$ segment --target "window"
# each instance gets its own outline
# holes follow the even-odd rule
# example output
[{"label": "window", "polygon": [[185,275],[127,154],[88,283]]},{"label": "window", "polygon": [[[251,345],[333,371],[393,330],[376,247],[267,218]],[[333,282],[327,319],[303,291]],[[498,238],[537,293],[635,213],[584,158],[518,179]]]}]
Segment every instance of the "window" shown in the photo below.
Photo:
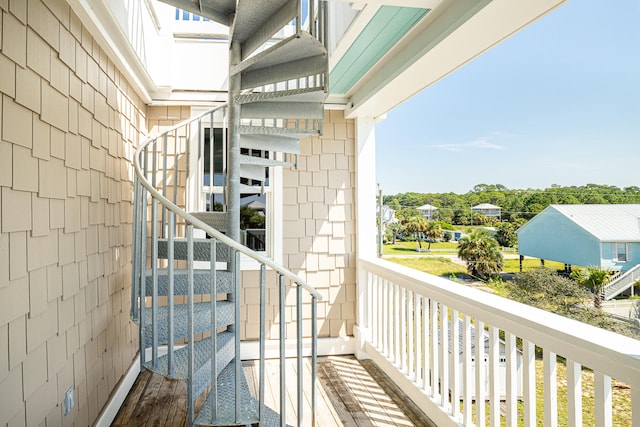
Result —
[{"label": "window", "polygon": [[[255,166],[251,165],[242,175],[250,175],[250,177],[241,177],[240,214],[241,242],[254,251],[267,252],[269,248],[268,222],[272,220],[269,207],[271,191],[269,180],[270,171],[268,167]],[[202,174],[202,208],[208,211],[223,211],[225,202],[226,151],[225,147],[227,140],[222,128],[216,127],[207,127],[203,129],[200,166]],[[241,149],[242,155],[264,158],[269,158],[269,151]]]},{"label": "window", "polygon": [[627,262],[628,260],[629,253],[630,248],[628,243],[613,243],[613,250],[614,260],[618,261],[619,262]]},{"label": "window", "polygon": [[207,18],[201,18],[200,16],[178,8],[176,8],[175,11],[175,20],[180,21],[180,20],[185,21],[199,21],[202,19],[203,22],[207,22],[210,20]]}]

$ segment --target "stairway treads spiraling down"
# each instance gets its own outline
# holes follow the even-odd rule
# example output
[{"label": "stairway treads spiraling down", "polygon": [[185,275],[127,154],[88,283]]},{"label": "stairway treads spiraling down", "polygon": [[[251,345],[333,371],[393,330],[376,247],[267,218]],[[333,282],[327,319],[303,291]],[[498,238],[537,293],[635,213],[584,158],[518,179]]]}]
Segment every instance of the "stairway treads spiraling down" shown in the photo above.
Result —
[{"label": "stairway treads spiraling down", "polygon": [[[143,354],[150,350],[157,356],[169,342],[181,344],[170,353],[145,361],[144,367],[165,377],[186,381],[186,417],[188,425],[232,426],[258,423],[262,426],[280,426],[280,415],[265,406],[261,417],[259,403],[249,389],[240,361],[238,332],[243,329],[240,316],[242,295],[236,295],[236,287],[242,279],[241,262],[233,262],[241,251],[263,265],[265,259],[228,242],[219,233],[239,238],[237,219],[229,214],[240,208],[239,195],[266,194],[272,172],[269,168],[297,168],[301,138],[321,136],[328,88],[328,53],[324,41],[313,34],[327,34],[324,3],[313,6],[302,17],[302,3],[297,0],[161,0],[171,5],[228,26],[231,51],[228,79],[229,102],[181,124],[146,142],[144,154],[165,155],[160,162],[144,160],[144,172],[140,173],[140,155],[136,159],[137,184],[134,218],[143,218],[148,209],[149,195],[142,188],[176,187],[178,181],[185,185],[186,200],[179,201],[175,193],[170,207],[162,198],[161,203],[175,213],[175,235],[170,242],[164,232],[158,236],[158,228],[164,231],[165,212],[162,213],[162,227],[152,227],[151,236],[134,220],[135,250],[132,293],[132,316],[140,325],[140,347]],[[227,156],[221,179],[217,168],[204,198],[204,187],[183,183],[184,170],[168,172],[167,137],[178,140],[178,135],[186,135],[188,142],[176,147],[176,154],[186,166],[186,176],[191,176],[188,167],[204,157],[201,125],[210,127],[221,126],[221,148],[212,129],[209,134],[210,146],[223,155],[243,149],[238,156]],[[195,207],[190,216],[175,209],[181,202]],[[219,202],[223,205],[221,211],[196,211],[210,209]],[[290,272],[273,266],[275,271],[287,277]],[[186,303],[189,293],[195,296],[191,307]],[[290,383],[288,389],[303,392]],[[170,249],[173,262],[168,263]],[[207,114],[210,121],[201,121]],[[158,149],[163,140],[165,149]],[[209,238],[202,238],[204,229]],[[218,158],[209,160],[215,165]]]},{"label": "stairway treads spiraling down", "polygon": [[[211,320],[211,302],[194,303],[194,334],[200,334],[211,330],[210,320]],[[174,324],[174,340],[188,337],[188,304],[181,304],[174,307],[173,326]],[[217,304],[216,328],[221,328],[227,326],[232,325],[234,321],[234,303],[231,301],[218,301]],[[165,345],[168,341],[168,306],[161,306],[157,308],[156,318],[156,322],[158,345]],[[149,348],[152,344],[152,321],[151,310],[147,309],[150,312],[144,316],[143,333],[144,346]]]}]

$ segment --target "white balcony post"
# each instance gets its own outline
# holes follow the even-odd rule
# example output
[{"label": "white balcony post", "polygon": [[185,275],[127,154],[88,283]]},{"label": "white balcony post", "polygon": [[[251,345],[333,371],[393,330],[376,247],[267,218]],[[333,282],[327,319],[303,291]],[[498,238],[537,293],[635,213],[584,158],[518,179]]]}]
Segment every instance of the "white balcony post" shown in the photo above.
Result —
[{"label": "white balcony post", "polygon": [[582,426],[582,392],[581,369],[581,365],[569,359],[566,360],[567,369],[567,387],[568,425],[572,427]]},{"label": "white balcony post", "polygon": [[545,349],[543,353],[544,377],[544,426],[557,427],[558,423],[557,416],[557,369],[556,354]]},{"label": "white balcony post", "polygon": [[597,426],[606,427],[612,427],[612,400],[611,377],[605,375],[600,372],[594,372],[594,404],[595,422]]},{"label": "white balcony post", "polygon": [[[375,121],[371,118],[356,118],[356,157],[355,161],[356,177],[356,192],[355,196],[356,220],[356,253],[357,259],[373,259],[376,254],[376,184],[375,161]],[[359,270],[357,277],[357,324],[354,328],[354,336],[356,340],[356,357],[363,359],[367,357],[364,351],[365,342],[371,338],[373,325],[366,323],[369,318],[368,309],[375,309],[367,304],[372,296],[367,294],[367,281],[366,272]]]}]

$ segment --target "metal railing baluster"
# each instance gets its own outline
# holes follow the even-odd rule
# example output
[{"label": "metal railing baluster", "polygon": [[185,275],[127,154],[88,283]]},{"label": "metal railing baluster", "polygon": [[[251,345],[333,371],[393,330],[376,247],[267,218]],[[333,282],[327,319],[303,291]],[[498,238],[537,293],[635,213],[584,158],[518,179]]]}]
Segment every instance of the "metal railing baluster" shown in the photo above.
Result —
[{"label": "metal railing baluster", "polygon": [[312,360],[311,383],[311,418],[312,426],[316,426],[316,402],[317,398],[316,391],[317,369],[317,299],[314,294],[312,297],[312,308],[311,318],[312,326],[311,336],[312,344]]},{"label": "metal railing baluster", "polygon": [[217,240],[212,238],[210,241],[210,247],[211,293],[211,316],[210,320],[211,324],[211,350],[212,354],[211,359],[211,392],[214,397],[212,408],[212,417],[214,421],[217,417],[218,396],[217,379],[217,323],[217,276],[217,270],[216,266],[217,258]]},{"label": "metal railing baluster", "polygon": [[168,326],[167,330],[168,340],[168,369],[169,375],[173,375],[174,367],[174,285],[174,242],[175,234],[174,230],[175,224],[175,214],[172,212],[168,212],[168,219],[167,258],[168,290],[167,302],[168,306]]},{"label": "metal railing baluster", "polygon": [[194,260],[193,237],[193,225],[188,224],[186,228],[187,246],[188,288],[188,297],[187,306],[188,314],[187,318],[188,340],[188,368],[187,391],[188,413],[188,425],[192,427],[194,420],[194,404],[195,400],[194,391],[194,376],[195,372],[194,367]]},{"label": "metal railing baluster", "polygon": [[[165,198],[167,194],[167,168],[168,164],[167,153],[167,136],[166,133],[163,137],[163,159],[162,182],[163,189],[162,193]],[[162,208],[161,223],[161,234],[162,238],[166,238],[166,232],[165,228],[166,222],[166,217],[167,211],[163,204]]]},{"label": "metal railing baluster", "polygon": [[135,174],[134,181],[133,221],[132,258],[132,285],[130,313],[131,318],[139,321],[139,308],[138,310],[140,287],[140,260],[139,256],[140,250],[140,232],[141,224],[139,219],[140,215],[140,191],[141,187],[138,176]]},{"label": "metal railing baluster", "polygon": [[285,348],[286,330],[285,307],[285,284],[283,275],[279,274],[279,333],[280,381],[280,423],[281,427],[286,427],[286,389],[285,382],[286,378],[285,373]]},{"label": "metal railing baluster", "polygon": [[234,280],[235,282],[233,298],[235,303],[234,306],[234,326],[235,356],[234,361],[235,383],[235,400],[236,404],[235,409],[235,414],[236,420],[239,420],[241,415],[241,406],[240,404],[241,400],[240,377],[241,370],[240,347],[240,285],[241,281],[240,254],[237,250],[234,254],[235,261],[234,266]]},{"label": "metal railing baluster", "polygon": [[[158,326],[157,322],[158,300],[158,291],[157,287],[158,273],[158,202],[156,198],[152,198],[151,247],[151,258],[152,280],[152,295],[151,302],[152,306],[151,315],[152,343],[152,360],[154,369],[157,369],[158,355]],[[156,145],[154,142],[152,153],[152,185],[156,189],[157,181],[156,171],[157,169],[157,160]]]},{"label": "metal railing baluster", "polygon": [[261,263],[260,270],[260,320],[259,363],[259,420],[261,424],[265,419],[265,366],[266,350],[265,346],[266,342],[266,266]]},{"label": "metal railing baluster", "polygon": [[302,425],[303,413],[303,376],[302,353],[303,318],[302,305],[302,288],[296,283],[296,314],[297,320],[296,324],[297,334],[297,350],[296,354],[297,370],[297,414],[298,426]]}]

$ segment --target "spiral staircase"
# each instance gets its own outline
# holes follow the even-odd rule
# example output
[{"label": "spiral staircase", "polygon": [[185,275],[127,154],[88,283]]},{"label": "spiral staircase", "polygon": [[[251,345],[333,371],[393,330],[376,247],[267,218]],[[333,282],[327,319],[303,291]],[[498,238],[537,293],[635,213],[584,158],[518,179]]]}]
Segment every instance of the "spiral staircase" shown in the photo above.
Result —
[{"label": "spiral staircase", "polygon": [[[190,119],[144,142],[135,153],[133,253],[131,317],[139,326],[141,366],[161,375],[186,382],[188,424],[209,426],[258,425],[287,425],[286,406],[292,391],[287,389],[285,357],[290,356],[285,345],[295,343],[296,370],[295,391],[297,406],[295,424],[315,424],[315,394],[317,343],[317,301],[322,297],[311,285],[274,261],[240,243],[240,195],[261,194],[268,182],[267,167],[295,167],[300,138],[321,134],[327,89],[326,7],[324,2],[307,4],[308,16],[303,17],[301,1],[291,0],[162,0],[172,5],[229,26],[230,55],[228,103]],[[242,294],[259,291],[259,391],[252,395],[243,372],[240,356]],[[220,127],[225,153],[222,189],[223,211],[213,211],[213,173],[209,175],[209,189],[204,191],[201,169],[193,167],[206,155],[203,128]],[[265,363],[267,339],[278,343],[280,403],[269,409],[265,403]],[[259,283],[243,284],[240,266],[242,257],[252,258],[260,267]],[[295,334],[287,334],[288,287],[295,288]],[[282,28],[296,23],[294,34],[278,41],[272,39]],[[277,337],[267,335],[267,309],[277,313],[269,331],[278,330]],[[311,374],[305,374],[302,358],[306,351],[311,355]],[[206,395],[201,408],[196,414],[195,401]],[[268,291],[268,285],[277,289],[277,302]],[[304,387],[309,388],[310,403],[303,397]],[[311,332],[303,333],[304,322],[309,322]]]}]

